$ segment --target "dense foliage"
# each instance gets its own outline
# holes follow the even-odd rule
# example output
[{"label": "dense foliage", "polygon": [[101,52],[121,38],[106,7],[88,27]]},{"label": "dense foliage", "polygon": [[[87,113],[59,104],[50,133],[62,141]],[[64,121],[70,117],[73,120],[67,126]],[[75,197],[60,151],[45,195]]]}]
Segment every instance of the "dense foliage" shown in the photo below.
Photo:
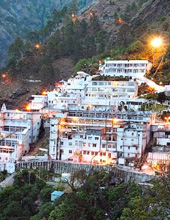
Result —
[{"label": "dense foliage", "polygon": [[[0,0],[0,29],[1,33],[0,40],[0,65],[4,64],[7,57],[7,51],[9,46],[14,40],[18,36],[25,39],[29,32],[40,30],[38,29],[43,28],[46,23],[50,23],[49,19],[53,10],[55,9],[59,10],[66,6],[70,7],[72,3],[72,0],[35,0],[11,0],[13,1],[5,0]],[[77,4],[78,8],[81,8],[88,4],[92,3],[92,0],[79,0]]]},{"label": "dense foliage", "polygon": [[[100,171],[91,171],[89,175],[83,170],[75,171],[71,178],[67,183],[65,182],[63,186],[70,186],[72,190],[69,194],[65,194],[53,203],[50,200],[51,194],[57,187],[53,187],[48,185],[42,180],[36,171],[23,170],[23,171],[16,174],[13,186],[4,188],[0,193],[0,207],[1,211],[0,215],[0,219],[5,220],[16,220],[20,219],[25,220],[74,220],[136,220],[136,219],[143,220],[161,219],[163,220],[168,219],[170,214],[170,198],[169,194],[170,186],[170,177],[159,177],[146,186],[140,186],[133,183],[132,182],[127,184],[122,182],[123,181],[114,177],[113,173],[108,173],[102,170]],[[43,175],[40,176],[46,179],[48,172],[43,171]]]}]

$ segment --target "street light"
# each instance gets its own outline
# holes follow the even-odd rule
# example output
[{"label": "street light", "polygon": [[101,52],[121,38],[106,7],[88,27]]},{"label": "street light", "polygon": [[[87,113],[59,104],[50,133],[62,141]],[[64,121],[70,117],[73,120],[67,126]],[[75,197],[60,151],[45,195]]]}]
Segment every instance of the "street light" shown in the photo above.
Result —
[{"label": "street light", "polygon": [[41,45],[37,43],[34,47],[37,49],[40,49],[41,47]]},{"label": "street light", "polygon": [[[160,55],[158,56],[161,56],[161,54],[163,51],[164,47],[163,38],[159,36],[155,37],[153,37],[150,42],[150,46],[152,47],[153,61],[153,65],[155,64],[155,60],[157,60],[155,56],[156,56],[157,53],[157,57],[159,52]],[[157,70],[155,74],[154,75],[156,74],[158,70]],[[158,68],[159,70],[159,67]]]},{"label": "street light", "polygon": [[155,37],[155,38],[151,40],[151,46],[153,46],[155,48],[159,48],[162,44],[162,38],[160,37]]}]

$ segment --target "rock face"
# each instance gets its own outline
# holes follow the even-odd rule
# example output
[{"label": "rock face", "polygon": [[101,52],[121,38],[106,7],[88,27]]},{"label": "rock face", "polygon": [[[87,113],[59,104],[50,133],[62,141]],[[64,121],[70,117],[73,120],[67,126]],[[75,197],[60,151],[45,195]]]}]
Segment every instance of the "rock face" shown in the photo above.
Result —
[{"label": "rock face", "polygon": [[[43,26],[48,18],[50,17],[51,12],[55,9],[59,10],[65,6],[70,7],[72,0],[0,0],[0,56],[0,64],[3,64],[7,57],[7,50],[12,41],[18,36],[24,38],[29,31],[35,31]],[[95,0],[76,0],[80,8],[81,8],[90,4]]]},{"label": "rock face", "polygon": [[142,8],[136,15],[132,21],[132,27],[135,28],[142,24],[147,24],[155,22],[157,19],[167,15],[169,12],[170,14],[170,0],[150,0],[145,4],[144,4]]}]

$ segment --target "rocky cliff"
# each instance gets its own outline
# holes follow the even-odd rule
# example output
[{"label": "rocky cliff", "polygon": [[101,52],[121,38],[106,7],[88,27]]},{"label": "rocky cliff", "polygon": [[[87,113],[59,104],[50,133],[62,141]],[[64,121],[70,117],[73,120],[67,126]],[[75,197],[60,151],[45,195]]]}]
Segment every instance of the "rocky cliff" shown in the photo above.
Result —
[{"label": "rocky cliff", "polygon": [[[18,36],[24,38],[28,32],[42,28],[46,21],[50,16],[52,11],[55,9],[59,10],[65,6],[66,6],[70,7],[71,5],[72,0],[0,0],[0,56],[0,64],[4,63],[5,58],[6,60],[7,54],[7,50],[12,41]],[[95,0],[77,0],[77,1],[79,8],[85,7],[86,6],[92,3]]]},{"label": "rocky cliff", "polygon": [[146,3],[145,3],[141,9],[132,20],[132,27],[135,28],[142,24],[150,24],[156,21],[160,18],[167,15],[169,12],[170,14],[170,0],[150,0]]}]

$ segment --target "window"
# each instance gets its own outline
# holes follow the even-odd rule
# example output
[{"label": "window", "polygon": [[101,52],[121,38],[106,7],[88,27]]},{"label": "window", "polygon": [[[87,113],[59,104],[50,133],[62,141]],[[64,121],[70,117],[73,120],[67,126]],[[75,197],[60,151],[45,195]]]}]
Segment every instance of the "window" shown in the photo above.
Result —
[{"label": "window", "polygon": [[130,149],[130,146],[128,146],[128,149]]},{"label": "window", "polygon": [[102,144],[102,148],[105,148],[107,146],[104,144]]},{"label": "window", "polygon": [[103,156],[106,156],[106,152],[103,152]]},{"label": "window", "polygon": [[94,152],[91,152],[91,155],[94,155]]},{"label": "window", "polygon": [[94,144],[93,143],[93,147],[96,147],[98,145]]},{"label": "window", "polygon": [[83,151],[83,154],[86,154],[86,151]]},{"label": "window", "polygon": [[111,153],[108,153],[108,157],[111,158]]},{"label": "window", "polygon": [[87,151],[87,155],[89,155],[89,153],[91,152]]},{"label": "window", "polygon": [[91,143],[88,143],[88,147],[91,147]]},{"label": "window", "polygon": [[72,154],[72,150],[69,150],[69,154]]},{"label": "window", "polygon": [[63,145],[63,142],[61,142],[61,145]]},{"label": "window", "polygon": [[99,155],[98,154],[98,152],[95,152],[95,156]]},{"label": "window", "polygon": [[72,146],[72,142],[69,142],[69,146]]},{"label": "window", "polygon": [[99,140],[99,137],[95,137],[95,140]]},{"label": "window", "polygon": [[90,136],[87,138],[90,140],[93,138]]}]

